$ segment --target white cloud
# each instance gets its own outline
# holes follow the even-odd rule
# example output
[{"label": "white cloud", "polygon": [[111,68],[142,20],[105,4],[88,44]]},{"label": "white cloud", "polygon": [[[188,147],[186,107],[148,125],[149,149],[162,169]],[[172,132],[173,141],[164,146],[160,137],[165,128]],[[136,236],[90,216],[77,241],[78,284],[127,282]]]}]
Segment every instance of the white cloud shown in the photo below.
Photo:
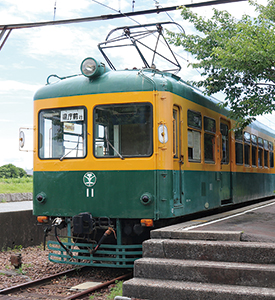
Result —
[{"label": "white cloud", "polygon": [[56,61],[56,56],[67,57],[71,59],[76,59],[80,61],[88,55],[93,55],[93,53],[97,52],[97,44],[101,41],[102,37],[99,30],[93,30],[89,31],[81,27],[65,26],[57,26],[51,27],[46,27],[34,29],[31,31],[27,38],[26,43],[25,53],[37,59],[43,60],[46,56],[47,58],[54,57]]},{"label": "white cloud", "polygon": [[9,92],[20,91],[26,91],[33,92],[37,90],[40,86],[39,85],[29,84],[12,80],[1,80],[0,78],[0,94],[4,94]]},{"label": "white cloud", "polygon": [[54,14],[54,7],[56,7],[55,11],[55,15],[56,19],[67,19],[80,17],[87,11],[89,7],[95,6],[94,2],[87,0],[79,0],[75,1],[71,0],[47,0],[49,1],[41,0],[2,0],[0,6],[2,6],[0,14],[0,19],[2,24],[6,24],[28,22],[33,22],[45,20],[53,20]]},{"label": "white cloud", "polygon": [[[13,121],[9,119],[0,119],[0,123],[7,123],[8,121],[8,123]],[[1,104],[3,104],[2,102]]]}]

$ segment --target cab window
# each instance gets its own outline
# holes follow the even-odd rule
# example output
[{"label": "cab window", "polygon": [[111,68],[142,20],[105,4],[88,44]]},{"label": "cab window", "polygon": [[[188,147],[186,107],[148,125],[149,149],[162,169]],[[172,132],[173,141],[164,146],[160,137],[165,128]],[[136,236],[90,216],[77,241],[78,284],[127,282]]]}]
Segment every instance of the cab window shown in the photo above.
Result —
[{"label": "cab window", "polygon": [[86,156],[86,138],[87,134],[86,127],[87,129],[86,118],[86,108],[82,107],[76,107],[72,108],[63,108],[43,110],[39,112],[39,122],[38,126],[39,134],[38,140],[39,156],[42,159],[58,159],[62,160],[65,158],[82,158]]},{"label": "cab window", "polygon": [[153,123],[152,117],[153,113],[152,105],[149,103],[140,103],[138,104],[129,104],[107,105],[99,105],[94,108],[94,155],[99,158],[104,157],[108,157],[112,158],[119,157],[121,158],[128,157],[151,156],[153,151],[152,133]]}]

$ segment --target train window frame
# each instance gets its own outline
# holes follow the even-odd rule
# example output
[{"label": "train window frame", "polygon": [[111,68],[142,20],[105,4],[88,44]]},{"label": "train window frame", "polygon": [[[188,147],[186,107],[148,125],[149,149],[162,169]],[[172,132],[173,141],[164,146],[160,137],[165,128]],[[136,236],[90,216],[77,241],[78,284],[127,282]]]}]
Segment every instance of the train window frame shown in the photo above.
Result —
[{"label": "train window frame", "polygon": [[173,156],[174,158],[178,158],[179,156],[179,144],[178,146],[179,138],[179,126],[178,126],[180,118],[179,113],[180,115],[179,107],[175,106],[173,108]]},{"label": "train window frame", "polygon": [[[214,134],[216,133],[216,120],[207,116],[204,116],[204,131],[207,132]],[[207,125],[205,124],[209,122],[211,122],[215,125],[214,126],[212,130],[207,128],[206,129]]]},{"label": "train window frame", "polygon": [[[105,159],[122,158],[120,159],[129,158],[138,158],[151,157],[153,154],[154,145],[153,136],[153,130],[154,126],[153,121],[153,107],[152,103],[148,102],[132,102],[127,103],[122,103],[100,104],[94,106],[93,111],[93,154],[96,159]],[[129,108],[133,107],[144,106],[148,106],[150,111],[150,115],[148,119],[150,128],[147,133],[149,137],[149,142],[148,147],[149,151],[145,154],[127,154],[122,150],[123,144],[127,139],[122,139],[122,130],[126,133],[126,126],[124,130],[121,125],[127,125],[127,124],[118,123],[117,125],[113,124],[114,122],[108,124],[113,131],[113,136],[111,140],[108,136],[109,134],[109,129],[106,137],[106,132],[104,126],[96,123],[96,110],[100,108],[103,110],[103,108],[116,109],[127,109],[128,106]],[[99,126],[103,127],[103,135],[104,136],[100,137],[98,131]],[[102,151],[99,152],[99,143],[103,144]],[[110,153],[112,152],[112,154],[104,154],[107,150],[103,149],[109,149]],[[113,114],[112,117],[117,117],[117,122],[120,122],[119,118]],[[132,116],[138,115],[131,112]],[[127,111],[121,114],[127,114]],[[128,125],[136,125],[134,123]],[[147,125],[147,122],[143,124]],[[116,114],[119,115],[119,113]]]},{"label": "train window frame", "polygon": [[258,139],[256,135],[251,134],[251,144],[252,158],[251,156],[252,162],[252,167],[257,167],[257,143]]},{"label": "train window frame", "polygon": [[[221,143],[221,164],[225,165],[229,165],[230,161],[230,141],[229,132],[229,128],[228,124],[224,123],[224,120],[221,119],[220,121],[220,125]],[[222,128],[224,125],[226,128],[226,135],[223,134],[223,132]],[[225,144],[225,149],[224,147]]]},{"label": "train window frame", "polygon": [[274,168],[274,146],[273,142],[270,142],[269,140],[269,164],[270,168]]},{"label": "train window frame", "polygon": [[235,161],[236,165],[243,165],[244,159],[243,160],[244,156],[243,137],[243,132],[239,130],[237,131],[235,131]]},{"label": "train window frame", "polygon": [[[84,106],[70,106],[68,107],[62,107],[48,108],[39,110],[38,115],[38,155],[39,159],[44,160],[58,160],[62,161],[64,159],[82,159],[86,158],[88,153],[87,136],[88,121],[87,116],[87,108]],[[60,143],[54,151],[53,146],[53,142],[55,138],[57,142],[57,136],[53,137],[52,121],[49,121],[47,125],[43,124],[42,126],[42,121],[46,121],[46,114],[56,114],[60,113],[58,122],[63,134],[63,140],[63,144],[61,146],[61,140],[58,142]],[[78,130],[75,128],[75,124],[80,125],[83,133],[81,134],[77,133],[72,132]],[[66,114],[70,111],[74,112],[75,116],[69,116],[70,120],[66,120]],[[73,140],[66,140],[65,135],[69,136],[73,136],[77,137],[77,141]],[[74,152],[78,153],[78,151],[82,151],[84,155],[80,156],[71,156]],[[64,143],[71,144],[76,144],[76,146],[72,148],[65,147]],[[45,154],[46,144],[49,148],[48,155]],[[82,144],[82,150],[77,147]],[[83,109],[83,116],[78,115],[76,114],[82,113]],[[80,136],[82,137],[83,141],[78,140]],[[49,129],[49,132],[46,134],[45,130]],[[79,122],[83,122],[83,124],[78,124]],[[63,111],[63,116],[60,115]],[[55,150],[56,155],[53,154]],[[79,131],[80,127],[77,126]],[[49,116],[47,119],[50,120]],[[62,129],[61,124],[63,124]],[[48,127],[45,129],[46,125]],[[68,150],[66,153],[66,148]]]},{"label": "train window frame", "polygon": [[[187,121],[188,127],[193,128],[198,130],[202,130],[202,116],[201,112],[194,111],[192,110],[188,110],[187,113]],[[198,124],[196,127],[196,123]],[[193,116],[193,118],[190,117]],[[196,119],[197,117],[197,121]]]},{"label": "train window frame", "polygon": [[258,166],[259,168],[263,168],[264,164],[263,166],[263,148],[264,144],[263,143],[263,138],[259,137],[258,138]]},{"label": "train window frame", "polygon": [[[201,112],[191,110],[187,110],[187,122],[188,128],[187,126],[188,142],[188,161],[191,162],[197,163],[201,163],[201,137],[202,131],[202,116]],[[197,122],[197,127],[196,125]]]},{"label": "train window frame", "polygon": [[235,140],[242,142],[243,142],[243,132],[239,130],[237,131],[235,131]]},{"label": "train window frame", "polygon": [[[211,164],[215,164],[216,158],[215,154],[216,152],[216,140],[215,136],[216,132],[216,120],[212,118],[205,116],[204,115],[203,121],[204,121],[203,125],[204,129],[204,162],[207,163]],[[212,124],[209,123],[213,123],[211,129],[209,129],[208,124]],[[211,142],[209,144],[209,142],[211,138]],[[207,146],[205,145],[209,145],[209,147]],[[212,150],[211,148],[212,145]],[[212,156],[211,154],[212,152]]]},{"label": "train window frame", "polygon": [[[201,145],[202,117],[201,112],[188,109],[187,112],[187,132],[188,154],[188,161],[191,162],[200,163],[201,161]],[[196,123],[198,124],[196,127]],[[195,122],[190,122],[193,121]]]},{"label": "train window frame", "polygon": [[193,162],[200,163],[201,161],[201,132],[197,130],[189,129],[188,130],[188,160],[189,162]]},{"label": "train window frame", "polygon": [[251,135],[250,133],[245,131],[243,135],[244,139],[244,162],[245,166],[249,167],[251,165],[250,162],[250,157],[251,141]]},{"label": "train window frame", "polygon": [[269,145],[267,140],[264,140],[264,167],[267,168],[269,167]]}]

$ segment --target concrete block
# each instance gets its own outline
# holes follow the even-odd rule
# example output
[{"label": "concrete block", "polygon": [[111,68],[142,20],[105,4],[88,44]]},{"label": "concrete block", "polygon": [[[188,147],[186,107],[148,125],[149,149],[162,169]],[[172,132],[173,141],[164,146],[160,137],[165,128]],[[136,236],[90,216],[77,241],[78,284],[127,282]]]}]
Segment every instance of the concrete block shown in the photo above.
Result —
[{"label": "concrete block", "polygon": [[134,274],[134,278],[141,278],[162,280],[171,279],[169,280],[182,281],[222,284],[246,286],[253,286],[275,288],[275,265],[265,265],[236,263],[220,262],[204,261],[182,260],[147,258],[143,258],[135,261]]},{"label": "concrete block", "polygon": [[[264,264],[275,264],[275,244],[273,243],[240,242],[214,241],[197,241],[168,239],[166,240],[162,240],[161,250],[164,256],[164,257],[174,259],[202,260],[217,261],[238,262]],[[154,255],[146,248],[144,252],[144,257],[160,257]],[[146,246],[148,249],[149,243]],[[156,249],[157,244],[155,244]]]},{"label": "concrete block", "polygon": [[33,196],[32,193],[1,193],[0,196],[0,202],[10,202],[27,201],[31,201],[33,200]]},{"label": "concrete block", "polygon": [[182,282],[167,280],[168,281],[145,279],[135,278],[123,283],[123,296],[142,299],[158,300],[162,299],[177,300],[181,299],[182,300],[219,300],[223,299],[230,300],[268,300],[275,299],[275,289],[251,287],[224,285],[206,284],[191,282]]},{"label": "concrete block", "polygon": [[155,257],[164,258],[165,256],[163,244],[164,240],[159,239],[156,239],[152,240],[148,240],[142,243],[143,249],[143,257]]},{"label": "concrete block", "polygon": [[180,230],[182,231],[172,231],[171,234],[171,239],[175,239],[196,240],[201,240],[220,241],[239,241],[241,240],[242,232],[240,231],[198,231],[192,230],[188,231],[184,231]]},{"label": "concrete block", "polygon": [[32,215],[32,210],[25,211],[9,212],[4,212],[0,213],[0,226],[1,230],[0,241],[0,250],[8,247],[12,249],[16,246],[21,246],[25,247],[29,246],[38,245],[43,242],[43,230],[41,226],[36,226],[36,217]]}]

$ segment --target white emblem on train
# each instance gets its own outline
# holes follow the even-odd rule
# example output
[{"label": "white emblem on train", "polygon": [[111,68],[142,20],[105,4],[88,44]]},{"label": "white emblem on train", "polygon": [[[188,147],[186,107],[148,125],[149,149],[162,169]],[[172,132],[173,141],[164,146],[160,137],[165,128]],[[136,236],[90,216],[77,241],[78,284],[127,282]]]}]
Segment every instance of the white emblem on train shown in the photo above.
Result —
[{"label": "white emblem on train", "polygon": [[87,187],[91,187],[95,185],[97,179],[94,173],[90,172],[87,172],[83,177],[83,182]]}]

